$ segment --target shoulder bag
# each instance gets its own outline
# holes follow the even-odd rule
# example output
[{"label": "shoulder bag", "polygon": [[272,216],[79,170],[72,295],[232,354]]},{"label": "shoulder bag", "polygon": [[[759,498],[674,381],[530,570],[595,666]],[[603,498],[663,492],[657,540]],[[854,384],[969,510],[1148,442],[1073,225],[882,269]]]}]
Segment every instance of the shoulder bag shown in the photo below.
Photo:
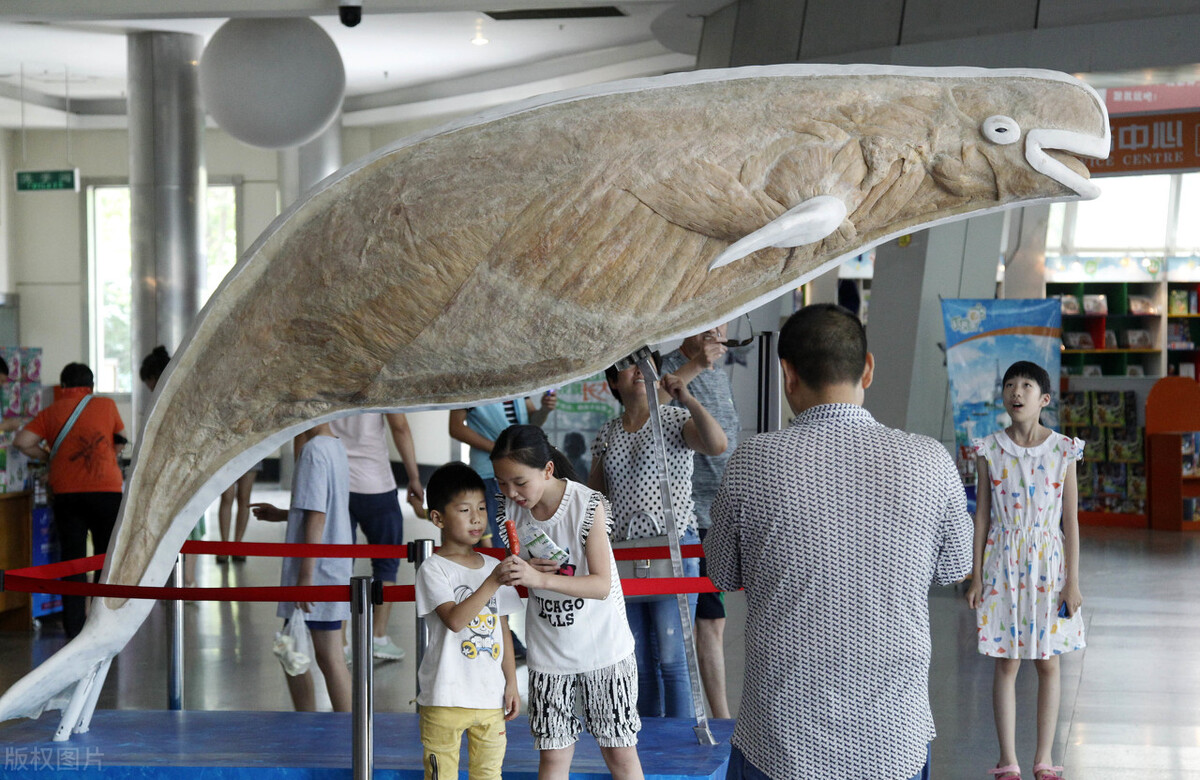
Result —
[{"label": "shoulder bag", "polygon": [[40,478],[45,480],[46,493],[45,500],[49,504],[54,498],[49,483],[49,466],[69,433],[87,405],[94,396],[89,394],[83,397],[72,412],[52,445],[49,456],[45,464],[46,470]]},{"label": "shoulder bag", "polygon": [[87,405],[94,396],[91,393],[83,397],[74,409],[53,443],[47,463],[47,466],[53,459],[68,434],[80,416]]}]

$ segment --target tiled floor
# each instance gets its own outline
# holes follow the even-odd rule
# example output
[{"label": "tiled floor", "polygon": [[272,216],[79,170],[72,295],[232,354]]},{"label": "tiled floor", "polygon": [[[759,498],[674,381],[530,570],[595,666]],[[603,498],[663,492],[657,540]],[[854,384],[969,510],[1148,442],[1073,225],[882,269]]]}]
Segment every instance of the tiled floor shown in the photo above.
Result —
[{"label": "tiled floor", "polygon": [[[1200,577],[1200,537],[1086,527],[1081,551],[1089,648],[1063,658],[1063,689],[1056,759],[1065,764],[1068,777],[1089,780],[1200,777],[1200,660],[1193,664],[1200,641]],[[187,709],[290,710],[282,673],[269,648],[278,625],[273,604],[186,603],[185,704]],[[933,654],[930,693],[939,734],[934,746],[934,767],[938,778],[983,778],[997,756],[991,713],[991,661],[975,653],[974,620],[955,588],[931,591]],[[115,664],[99,704],[103,708],[164,709],[167,701],[165,620],[162,607],[158,607]],[[375,664],[376,704],[379,711],[412,711],[415,686],[412,604],[396,604],[389,632],[409,654],[404,661]],[[49,622],[36,632],[0,632],[0,687],[6,687],[64,643],[60,628]],[[277,584],[279,565],[272,558],[218,566],[212,558],[200,559],[199,582],[205,586]],[[730,701],[736,715],[745,652],[742,596],[727,595],[730,617],[726,638]],[[1018,678],[1019,751],[1028,778],[1033,747],[1037,675],[1029,665]],[[281,540],[281,526],[251,521],[248,541]],[[408,516],[406,538],[437,538],[432,525]],[[254,498],[286,505],[288,496],[271,486],[257,487]],[[401,583],[412,583],[412,567],[401,567]],[[369,563],[359,562],[360,574],[369,572]],[[216,526],[210,516],[210,539]]]}]

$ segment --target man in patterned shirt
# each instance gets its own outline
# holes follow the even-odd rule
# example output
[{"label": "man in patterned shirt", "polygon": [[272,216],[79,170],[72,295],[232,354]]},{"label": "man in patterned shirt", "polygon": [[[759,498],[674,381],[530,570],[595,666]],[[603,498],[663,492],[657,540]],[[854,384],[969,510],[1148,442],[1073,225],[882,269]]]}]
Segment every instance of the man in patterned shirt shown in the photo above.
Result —
[{"label": "man in patterned shirt", "polygon": [[782,329],[778,343],[785,393],[796,417],[786,429],[759,435],[742,444],[731,458],[712,508],[712,527],[704,543],[710,579],[723,590],[745,589],[748,603],[745,682],[727,777],[784,780],[900,780],[929,777],[929,745],[935,731],[927,694],[930,653],[928,590],[931,581],[945,586],[963,579],[971,570],[972,525],[958,473],[946,449],[936,440],[881,426],[861,405],[875,368],[860,321],[836,305],[813,305],[794,314]]}]

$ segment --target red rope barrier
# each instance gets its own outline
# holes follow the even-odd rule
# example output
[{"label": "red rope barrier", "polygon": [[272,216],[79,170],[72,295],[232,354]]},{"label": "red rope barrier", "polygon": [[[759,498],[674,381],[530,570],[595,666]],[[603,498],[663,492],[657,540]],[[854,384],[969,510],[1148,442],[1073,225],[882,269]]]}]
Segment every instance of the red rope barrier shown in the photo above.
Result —
[{"label": "red rope barrier", "polygon": [[[340,545],[188,541],[182,547],[182,552],[190,554],[232,555],[256,557],[315,557],[338,558],[394,558],[407,559],[408,545],[344,544]],[[613,549],[615,560],[670,559],[670,550],[669,546]],[[700,544],[681,545],[682,558],[704,558],[703,548]],[[483,554],[502,559],[508,555],[507,548],[476,548]]]},{"label": "red rope barrier", "polygon": [[[7,591],[160,600],[271,602],[281,601],[334,602],[350,601],[349,586],[290,586],[191,588],[136,586],[82,582],[59,579],[99,570],[103,565],[105,555],[95,555],[90,557],[2,572],[0,590]],[[407,558],[407,545],[339,545],[189,541],[183,545],[182,552],[196,554],[247,555],[270,557],[392,557]],[[678,593],[720,592],[707,577],[691,578],[635,578],[621,580],[625,596],[656,595],[672,595]],[[613,550],[617,560],[668,559],[671,549],[664,546]],[[414,586],[388,586],[383,589],[383,601],[388,602],[410,602],[415,600]],[[684,557],[703,557],[703,547],[698,545],[683,545]],[[478,552],[502,559],[508,555],[506,548],[481,548]],[[525,589],[520,587],[522,598],[527,596]]]},{"label": "red rope barrier", "polygon": [[25,577],[50,580],[97,571],[102,568],[105,556],[101,554],[88,557],[21,569],[8,570],[5,577]]}]

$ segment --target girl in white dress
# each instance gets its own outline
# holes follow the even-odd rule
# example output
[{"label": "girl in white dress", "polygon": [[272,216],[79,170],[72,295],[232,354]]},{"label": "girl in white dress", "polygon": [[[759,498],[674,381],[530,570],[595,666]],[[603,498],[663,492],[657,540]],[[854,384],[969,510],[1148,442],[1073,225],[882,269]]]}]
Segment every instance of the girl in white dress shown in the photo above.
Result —
[{"label": "girl in white dress", "polygon": [[1035,780],[1062,780],[1062,767],[1053,766],[1052,753],[1060,696],[1059,655],[1085,647],[1079,584],[1079,542],[1075,461],[1082,458],[1084,442],[1054,432],[1040,424],[1040,411],[1050,403],[1050,378],[1045,369],[1025,360],[1011,365],[1003,378],[1003,404],[1013,423],[1006,429],[973,442],[978,459],[978,479],[973,576],[967,595],[968,606],[977,611],[979,652],[996,658],[993,687],[993,704],[1001,759],[990,773],[1000,780],[1020,780],[1015,748],[1015,682],[1022,658],[1034,660],[1039,680],[1036,749],[1033,770]]}]

